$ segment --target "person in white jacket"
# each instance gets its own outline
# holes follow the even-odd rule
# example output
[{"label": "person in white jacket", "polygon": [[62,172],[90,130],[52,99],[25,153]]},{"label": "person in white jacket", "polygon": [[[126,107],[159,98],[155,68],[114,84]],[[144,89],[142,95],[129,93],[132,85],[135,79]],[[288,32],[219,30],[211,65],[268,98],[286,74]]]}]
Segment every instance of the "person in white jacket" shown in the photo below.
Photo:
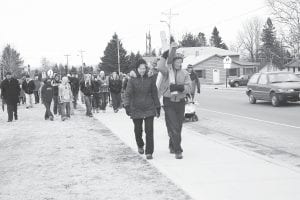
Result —
[{"label": "person in white jacket", "polygon": [[62,121],[65,121],[66,119],[70,118],[70,105],[73,99],[72,91],[71,90],[71,86],[70,86],[68,77],[64,76],[62,79],[62,83],[59,86],[59,101],[61,105],[61,117]]}]

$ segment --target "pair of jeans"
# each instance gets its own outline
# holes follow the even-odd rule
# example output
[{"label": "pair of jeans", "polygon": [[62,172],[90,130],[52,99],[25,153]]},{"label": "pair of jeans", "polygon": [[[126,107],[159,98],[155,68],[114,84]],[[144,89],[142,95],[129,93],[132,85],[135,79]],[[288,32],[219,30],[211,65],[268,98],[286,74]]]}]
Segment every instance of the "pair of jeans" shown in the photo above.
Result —
[{"label": "pair of jeans", "polygon": [[61,104],[61,118],[63,119],[67,117],[70,118],[70,102],[64,102],[62,103]]},{"label": "pair of jeans", "polygon": [[18,119],[17,110],[17,103],[13,104],[7,104],[7,105],[8,121],[12,121],[13,119],[13,115],[15,118],[16,121]]},{"label": "pair of jeans", "polygon": [[84,96],[84,100],[86,107],[86,114],[87,116],[91,116],[92,114],[92,97],[90,96]]},{"label": "pair of jeans", "polygon": [[170,101],[170,98],[164,97],[163,100],[165,115],[165,120],[169,137],[169,146],[170,150],[174,150],[176,152],[174,153],[179,153],[183,152],[181,145],[181,135],[183,120],[184,122],[185,102],[183,98],[180,102],[174,102]]},{"label": "pair of jeans", "polygon": [[77,94],[73,94],[73,108],[76,109],[77,109],[77,104],[78,96],[78,92]]},{"label": "pair of jeans", "polygon": [[91,104],[93,104],[93,108],[95,109],[99,109],[100,107],[100,93],[94,93],[93,96],[93,100],[92,98],[93,103]]},{"label": "pair of jeans", "polygon": [[121,94],[119,93],[115,93],[111,92],[112,104],[114,110],[118,110],[120,108],[121,104]]},{"label": "pair of jeans", "polygon": [[102,110],[106,110],[107,102],[107,101],[109,94],[108,92],[101,92],[100,95],[100,109]]},{"label": "pair of jeans", "polygon": [[25,93],[26,101],[26,107],[33,107],[34,95],[35,94],[29,94]]},{"label": "pair of jeans", "polygon": [[39,102],[39,98],[40,100],[39,95],[39,91],[34,91],[35,103],[38,104]]},{"label": "pair of jeans", "polygon": [[143,148],[144,144],[143,137],[142,139],[143,127],[143,121],[145,122],[144,127],[145,127],[146,139],[146,151],[145,149],[146,154],[153,154],[154,150],[154,141],[153,130],[153,126],[154,116],[152,116],[150,117],[138,119],[133,119],[135,136],[136,141],[137,145],[139,148]]},{"label": "pair of jeans", "polygon": [[50,108],[51,106],[51,101],[49,102],[44,102],[44,105],[46,109],[45,114],[45,119],[47,119],[52,116],[53,118],[53,115]]},{"label": "pair of jeans", "polygon": [[60,116],[61,112],[61,105],[60,107],[58,96],[53,96],[53,100],[54,104],[53,108],[53,112],[56,116],[57,112]]}]

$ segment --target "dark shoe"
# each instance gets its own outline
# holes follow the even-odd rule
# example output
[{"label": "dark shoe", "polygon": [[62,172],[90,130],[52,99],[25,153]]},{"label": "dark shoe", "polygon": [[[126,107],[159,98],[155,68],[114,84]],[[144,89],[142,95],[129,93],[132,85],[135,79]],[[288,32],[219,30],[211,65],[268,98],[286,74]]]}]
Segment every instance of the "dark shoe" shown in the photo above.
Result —
[{"label": "dark shoe", "polygon": [[176,159],[182,159],[183,158],[182,153],[176,153],[175,156]]},{"label": "dark shoe", "polygon": [[116,113],[120,110],[117,109],[113,111],[115,112]]},{"label": "dark shoe", "polygon": [[52,115],[51,117],[50,115],[50,121],[53,121],[54,120]]},{"label": "dark shoe", "polygon": [[170,149],[170,154],[175,154],[175,151],[172,149]]},{"label": "dark shoe", "polygon": [[146,159],[149,160],[153,159],[153,158],[152,154],[146,154]]},{"label": "dark shoe", "polygon": [[139,147],[138,150],[139,155],[140,154],[144,154],[144,150],[143,147]]},{"label": "dark shoe", "polygon": [[50,118],[45,117],[45,120],[48,120]]},{"label": "dark shoe", "polygon": [[8,120],[7,122],[12,122],[12,120]]},{"label": "dark shoe", "polygon": [[18,120],[18,116],[14,116],[15,120]]}]

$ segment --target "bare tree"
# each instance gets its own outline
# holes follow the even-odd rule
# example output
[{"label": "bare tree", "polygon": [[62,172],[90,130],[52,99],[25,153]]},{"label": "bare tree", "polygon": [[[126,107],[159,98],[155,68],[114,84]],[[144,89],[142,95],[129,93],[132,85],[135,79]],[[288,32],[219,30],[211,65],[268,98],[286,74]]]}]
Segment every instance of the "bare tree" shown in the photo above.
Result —
[{"label": "bare tree", "polygon": [[300,52],[300,0],[266,0],[268,5],[272,11],[272,15],[275,17],[274,20],[284,25],[284,27],[287,27],[286,33],[284,39],[287,44],[292,48],[294,49],[295,54],[299,54]]},{"label": "bare tree", "polygon": [[256,62],[258,61],[258,57],[260,46],[260,38],[262,30],[262,21],[258,18],[256,17],[249,20],[245,23],[244,22],[243,29],[239,31],[237,40],[238,42],[237,46],[239,46],[241,51],[245,52],[248,56],[248,60],[253,61],[251,62]]}]

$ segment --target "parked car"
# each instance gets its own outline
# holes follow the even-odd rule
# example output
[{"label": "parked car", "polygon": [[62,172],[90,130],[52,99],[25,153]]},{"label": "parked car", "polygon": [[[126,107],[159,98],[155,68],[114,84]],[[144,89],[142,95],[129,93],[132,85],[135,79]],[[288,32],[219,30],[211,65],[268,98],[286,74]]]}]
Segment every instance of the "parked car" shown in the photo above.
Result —
[{"label": "parked car", "polygon": [[229,82],[228,82],[231,87],[233,87],[246,86],[250,77],[249,75],[243,75],[239,77],[234,79],[230,79]]},{"label": "parked car", "polygon": [[255,104],[257,100],[271,101],[273,106],[277,106],[288,101],[295,102],[300,101],[300,80],[294,73],[288,72],[266,72],[262,73],[257,73],[252,76],[247,85],[247,89],[246,93],[249,97],[249,101],[251,104]]}]

